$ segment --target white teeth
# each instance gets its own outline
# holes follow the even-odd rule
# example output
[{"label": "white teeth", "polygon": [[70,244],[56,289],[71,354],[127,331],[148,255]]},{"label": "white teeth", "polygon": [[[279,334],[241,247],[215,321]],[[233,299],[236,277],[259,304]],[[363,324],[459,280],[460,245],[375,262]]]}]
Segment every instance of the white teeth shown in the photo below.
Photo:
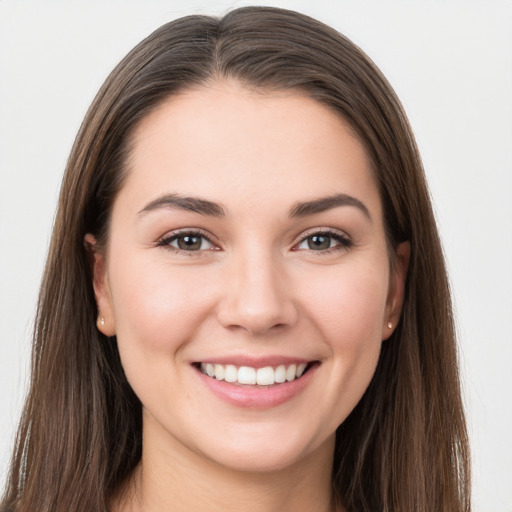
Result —
[{"label": "white teeth", "polygon": [[287,381],[291,381],[295,379],[296,377],[296,369],[297,369],[296,365],[292,365],[288,367],[286,371],[286,379]]},{"label": "white teeth", "polygon": [[215,373],[215,369],[213,364],[208,363],[206,366],[206,372],[208,376],[213,377],[214,377]]},{"label": "white teeth", "polygon": [[215,364],[215,378],[218,380],[224,380],[225,376],[225,371],[224,366],[219,364]]},{"label": "white teeth", "polygon": [[281,365],[277,367],[275,371],[275,375],[274,379],[276,383],[284,383],[286,380],[286,367],[283,365]]},{"label": "white teeth", "polygon": [[241,366],[238,370],[238,382],[241,384],[247,384],[252,385],[256,384],[256,371],[254,368]]},{"label": "white teeth", "polygon": [[296,371],[296,376],[297,378],[301,376],[304,372],[306,368],[307,364],[303,363],[302,363],[298,365]]},{"label": "white teeth", "polygon": [[226,382],[233,383],[237,381],[238,379],[238,372],[237,368],[233,365],[227,365],[225,368],[225,378]]},{"label": "white teeth", "polygon": [[229,383],[236,383],[250,385],[269,386],[295,380],[303,375],[307,366],[306,363],[287,365],[280,365],[275,368],[271,366],[263,367],[258,369],[246,366],[237,367],[233,365],[224,365],[216,363],[201,363],[200,367],[201,372],[217,380],[224,380]]},{"label": "white teeth", "polygon": [[258,385],[271,385],[275,383],[274,370],[272,367],[265,367],[263,368],[259,368],[256,373],[256,381]]}]

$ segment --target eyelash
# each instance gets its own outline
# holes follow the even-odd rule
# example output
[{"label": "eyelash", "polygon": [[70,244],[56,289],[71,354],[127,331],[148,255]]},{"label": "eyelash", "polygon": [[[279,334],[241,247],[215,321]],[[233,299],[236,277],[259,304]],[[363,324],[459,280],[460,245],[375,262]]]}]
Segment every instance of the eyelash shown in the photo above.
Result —
[{"label": "eyelash", "polygon": [[[324,250],[319,250],[307,249],[309,253],[314,253],[318,255],[327,255],[340,250],[346,250],[351,248],[354,244],[350,238],[340,232],[328,229],[323,229],[321,230],[316,230],[308,233],[304,236],[301,239],[294,247],[296,247],[307,241],[309,237],[310,238],[314,236],[323,236],[335,240],[338,244],[328,248]],[[295,250],[300,250],[298,249],[292,249]]]},{"label": "eyelash", "polygon": [[[219,250],[215,243],[203,232],[195,230],[182,230],[165,236],[157,242],[157,246],[166,248],[180,254],[185,254],[188,256],[194,256],[206,251]],[[302,237],[300,241],[293,246],[292,251],[299,251],[296,247],[307,241],[309,237],[318,236],[323,236],[335,240],[338,244],[323,250],[304,249],[317,255],[324,255],[341,250],[347,250],[355,244],[345,235],[329,229],[323,229],[308,233]],[[192,250],[184,250],[170,244],[175,241],[184,236],[201,238],[213,246],[213,248]]]},{"label": "eyelash", "polygon": [[188,256],[193,256],[206,250],[219,250],[217,249],[210,249],[188,250],[181,249],[177,247],[172,246],[171,243],[177,240],[182,237],[188,236],[189,237],[196,237],[205,240],[210,244],[216,248],[216,244],[212,241],[210,237],[203,232],[195,230],[184,230],[182,231],[174,232],[169,235],[166,235],[157,242],[157,246],[166,248],[175,252],[179,254],[185,254]]}]

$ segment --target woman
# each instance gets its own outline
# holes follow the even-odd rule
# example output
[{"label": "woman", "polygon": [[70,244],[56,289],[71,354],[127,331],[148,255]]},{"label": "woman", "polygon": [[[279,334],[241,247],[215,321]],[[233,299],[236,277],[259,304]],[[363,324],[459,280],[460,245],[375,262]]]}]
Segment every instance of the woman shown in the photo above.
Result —
[{"label": "woman", "polygon": [[404,112],[386,80],[364,54],[344,37],[319,22],[293,12],[270,8],[241,8],[219,19],[193,15],[164,25],[136,47],[114,70],[93,102],[73,147],[63,185],[38,309],[31,383],[2,508],[10,511],[167,510],[469,510],[468,448],[461,400],[449,293],[441,250],[420,161]]}]

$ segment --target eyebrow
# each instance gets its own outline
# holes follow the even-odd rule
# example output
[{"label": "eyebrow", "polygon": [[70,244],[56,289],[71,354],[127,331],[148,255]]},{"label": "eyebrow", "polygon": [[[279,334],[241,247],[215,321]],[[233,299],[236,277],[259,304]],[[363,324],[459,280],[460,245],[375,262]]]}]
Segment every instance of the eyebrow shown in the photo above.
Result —
[{"label": "eyebrow", "polygon": [[[178,194],[166,194],[148,203],[143,209],[139,211],[139,215],[143,215],[149,212],[160,209],[175,209],[191,211],[202,215],[222,218],[226,216],[226,211],[222,205],[202,198],[182,196]],[[371,215],[366,205],[358,199],[347,194],[341,193],[304,202],[297,202],[291,209],[289,215],[292,218],[299,218],[324,212],[338,207],[347,206],[355,207],[362,211],[367,218],[372,221]]]},{"label": "eyebrow", "polygon": [[307,216],[324,212],[337,207],[346,206],[355,207],[362,211],[367,218],[372,222],[372,218],[368,209],[365,204],[355,197],[342,193],[305,202],[296,203],[290,212],[290,217],[294,218]]},{"label": "eyebrow", "polygon": [[140,215],[159,209],[177,209],[191,211],[205,216],[224,217],[226,212],[222,206],[214,202],[205,199],[194,197],[187,197],[176,194],[166,194],[147,204],[143,209],[138,212]]}]

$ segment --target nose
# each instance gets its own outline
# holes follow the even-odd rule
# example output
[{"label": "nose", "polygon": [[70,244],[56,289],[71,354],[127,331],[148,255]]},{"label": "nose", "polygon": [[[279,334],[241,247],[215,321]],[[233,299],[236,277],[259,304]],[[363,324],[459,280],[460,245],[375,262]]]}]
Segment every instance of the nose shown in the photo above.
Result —
[{"label": "nose", "polygon": [[259,248],[249,252],[244,256],[235,257],[227,269],[228,275],[223,284],[223,298],[220,302],[218,309],[218,320],[224,327],[232,329],[240,328],[253,335],[260,335],[292,325],[297,321],[298,312],[292,296],[292,284],[286,275],[285,269],[272,256]]}]

